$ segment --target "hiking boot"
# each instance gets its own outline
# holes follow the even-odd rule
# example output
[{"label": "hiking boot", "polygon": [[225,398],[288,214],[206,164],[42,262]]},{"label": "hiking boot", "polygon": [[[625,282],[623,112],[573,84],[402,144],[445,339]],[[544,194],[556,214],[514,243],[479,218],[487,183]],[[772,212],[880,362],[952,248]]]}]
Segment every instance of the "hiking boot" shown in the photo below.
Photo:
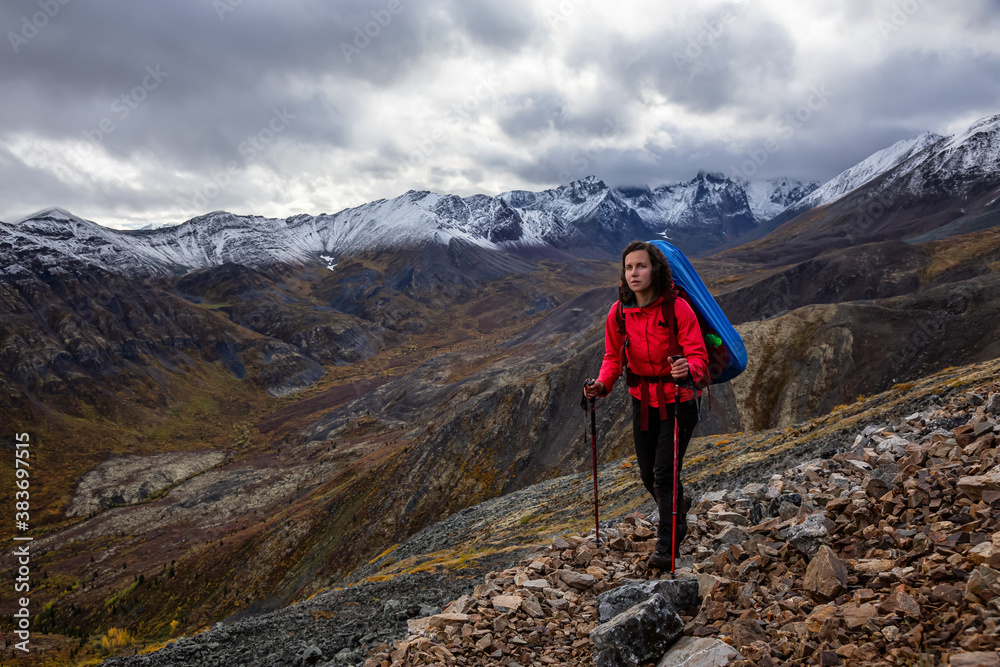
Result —
[{"label": "hiking boot", "polygon": [[650,556],[647,562],[647,567],[651,569],[669,570],[671,567],[671,558],[669,553],[656,551]]}]

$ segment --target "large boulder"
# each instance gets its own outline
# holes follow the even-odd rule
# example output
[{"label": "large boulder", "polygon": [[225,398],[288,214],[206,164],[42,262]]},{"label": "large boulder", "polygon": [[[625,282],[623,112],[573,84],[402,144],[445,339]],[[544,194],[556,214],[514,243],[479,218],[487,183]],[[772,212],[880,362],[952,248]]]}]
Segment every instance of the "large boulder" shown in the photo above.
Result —
[{"label": "large boulder", "polygon": [[636,605],[595,628],[589,635],[594,645],[595,667],[638,667],[641,663],[659,659],[676,639],[683,634],[684,624],[666,597],[656,592],[652,598]]},{"label": "large boulder", "polygon": [[599,622],[604,623],[634,606],[649,599],[657,594],[663,595],[675,610],[696,606],[700,603],[698,579],[694,576],[671,580],[639,580],[623,579],[620,586],[600,594],[597,599]]},{"label": "large boulder", "polygon": [[820,546],[817,553],[808,564],[805,575],[803,587],[813,598],[824,602],[832,600],[845,591],[847,587],[848,572],[846,567],[829,546]]}]

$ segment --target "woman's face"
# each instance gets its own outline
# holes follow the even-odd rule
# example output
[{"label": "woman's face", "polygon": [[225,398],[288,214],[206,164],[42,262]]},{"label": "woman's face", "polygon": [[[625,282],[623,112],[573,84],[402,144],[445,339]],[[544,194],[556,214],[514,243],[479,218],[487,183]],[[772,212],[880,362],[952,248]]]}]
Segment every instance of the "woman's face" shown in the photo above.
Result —
[{"label": "woman's face", "polygon": [[640,249],[632,252],[626,255],[624,260],[626,280],[630,289],[638,295],[647,293],[650,289],[652,285],[652,270],[651,263],[648,252],[644,249]]}]

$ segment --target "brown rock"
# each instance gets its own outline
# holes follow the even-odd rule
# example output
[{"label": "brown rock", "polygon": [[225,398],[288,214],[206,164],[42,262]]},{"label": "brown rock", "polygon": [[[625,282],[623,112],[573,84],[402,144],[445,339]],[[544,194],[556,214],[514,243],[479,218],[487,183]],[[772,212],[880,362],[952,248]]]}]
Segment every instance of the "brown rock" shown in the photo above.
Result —
[{"label": "brown rock", "polygon": [[571,547],[570,543],[561,537],[557,536],[552,539],[552,548],[561,551],[572,548]]},{"label": "brown rock", "polygon": [[512,595],[502,595],[492,598],[492,604],[494,608],[502,613],[512,613],[519,609],[523,600],[520,596]]},{"label": "brown rock", "polygon": [[741,526],[747,526],[749,521],[741,514],[729,511],[724,511],[722,512],[708,514],[708,518],[713,521],[722,522],[726,522]]},{"label": "brown rock", "polygon": [[746,647],[757,641],[768,642],[768,637],[761,629],[757,622],[752,620],[737,620],[732,625],[732,637],[737,647]]},{"label": "brown rock", "polygon": [[965,556],[973,563],[979,565],[986,565],[995,568],[1000,567],[1000,548],[992,542],[983,542],[970,549]]},{"label": "brown rock", "polygon": [[855,655],[859,647],[855,644],[851,643],[842,646],[836,650],[837,654],[844,658],[850,658]]},{"label": "brown rock", "polygon": [[880,498],[889,492],[890,488],[887,482],[879,478],[874,477],[870,477],[866,483],[864,488],[867,495],[875,500]]},{"label": "brown rock", "polygon": [[965,595],[965,599],[970,602],[986,600],[1000,594],[1000,572],[988,566],[982,565],[973,570],[966,583]]},{"label": "brown rock", "polygon": [[876,616],[878,612],[874,605],[866,603],[867,604],[851,604],[844,606],[842,611],[845,622],[848,628],[853,630],[863,626],[868,620]]},{"label": "brown rock", "polygon": [[726,619],[728,615],[725,603],[712,600],[707,600],[703,606],[707,619],[711,621],[722,620]]},{"label": "brown rock", "polygon": [[632,546],[632,551],[636,553],[645,554],[651,553],[655,550],[656,544],[655,540],[634,542]]},{"label": "brown rock", "polygon": [[593,575],[583,574],[570,570],[560,570],[558,573],[563,582],[572,587],[583,590],[591,587],[594,583],[594,579]]},{"label": "brown rock", "polygon": [[429,617],[431,627],[443,628],[450,625],[461,625],[469,622],[471,617],[467,614],[457,613],[442,613]]},{"label": "brown rock", "polygon": [[472,596],[466,595],[461,596],[444,607],[443,612],[448,613],[466,614],[476,605],[476,600]]},{"label": "brown rock", "polygon": [[869,588],[862,588],[855,591],[853,595],[855,601],[859,603],[867,602],[875,599],[876,596],[873,590]]},{"label": "brown rock", "polygon": [[817,553],[808,564],[803,586],[806,591],[817,600],[824,601],[832,600],[846,590],[848,574],[846,566],[839,559],[830,547],[822,545]]},{"label": "brown rock", "polygon": [[835,605],[821,605],[815,608],[805,621],[807,629],[811,632],[818,634],[824,625],[836,617],[838,610]]},{"label": "brown rock", "polygon": [[532,598],[527,598],[523,600],[521,607],[532,617],[535,618],[543,618],[545,615],[539,602]]},{"label": "brown rock", "polygon": [[976,652],[954,653],[949,656],[949,663],[951,667],[1000,667],[1000,660],[994,650],[987,652]]},{"label": "brown rock", "polygon": [[394,661],[400,661],[404,660],[410,647],[410,643],[406,641],[401,641],[397,643],[396,650],[390,653],[390,658]]},{"label": "brown rock", "polygon": [[430,627],[430,617],[424,617],[422,618],[416,618],[407,620],[407,630],[410,635],[420,634],[426,632]]},{"label": "brown rock", "polygon": [[883,614],[889,614],[896,613],[914,618],[919,618],[921,613],[920,607],[915,598],[904,592],[897,589],[891,593],[887,599],[878,607],[879,612]]},{"label": "brown rock", "polygon": [[829,501],[825,507],[826,512],[832,512],[834,515],[841,512],[850,504],[850,500],[846,497],[841,497]]},{"label": "brown rock", "polygon": [[501,614],[494,619],[492,625],[494,633],[498,634],[502,632],[506,629],[509,623],[509,617],[505,614]]},{"label": "brown rock", "polygon": [[446,648],[442,646],[433,646],[429,649],[429,653],[430,653],[446,661],[450,660],[454,660],[454,655]]},{"label": "brown rock", "polygon": [[1000,472],[994,472],[986,475],[962,477],[958,482],[958,489],[974,501],[978,501],[982,499],[983,491],[1000,491]]},{"label": "brown rock", "polygon": [[834,651],[825,650],[821,652],[821,660],[820,664],[826,666],[840,665],[841,664],[840,656]]},{"label": "brown rock", "polygon": [[561,598],[554,598],[546,599],[547,604],[555,610],[557,611],[566,609],[570,605],[569,601]]},{"label": "brown rock", "polygon": [[645,540],[654,536],[656,534],[648,528],[642,526],[638,526],[633,533],[635,537],[641,540]]},{"label": "brown rock", "polygon": [[729,595],[735,592],[737,588],[737,584],[733,581],[710,574],[703,574],[697,575],[699,589],[698,594],[700,598],[705,599],[709,597],[714,591],[719,590],[722,595]]},{"label": "brown rock", "polygon": [[933,588],[931,593],[934,598],[954,605],[958,605],[962,601],[964,592],[961,588],[948,584],[939,584]]},{"label": "brown rock", "polygon": [[894,565],[894,561],[885,559],[861,559],[854,561],[850,561],[851,569],[856,572],[867,574],[875,575],[881,572],[890,571]]},{"label": "brown rock", "polygon": [[630,541],[623,537],[617,537],[612,540],[609,544],[610,548],[620,551],[628,551],[630,547]]}]

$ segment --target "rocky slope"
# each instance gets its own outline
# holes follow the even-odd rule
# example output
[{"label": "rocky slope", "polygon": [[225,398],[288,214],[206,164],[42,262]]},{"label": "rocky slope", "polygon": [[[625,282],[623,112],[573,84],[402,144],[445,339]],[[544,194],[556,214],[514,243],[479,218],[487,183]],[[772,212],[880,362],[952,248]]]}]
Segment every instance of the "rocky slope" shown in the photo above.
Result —
[{"label": "rocky slope", "polygon": [[[336,582],[384,550],[467,506],[589,465],[589,449],[579,441],[580,412],[570,397],[600,364],[602,315],[612,298],[612,287],[583,291],[527,328],[503,324],[522,320],[557,283],[580,289],[594,281],[596,266],[576,263],[576,275],[555,266],[477,286],[448,286],[477,295],[479,300],[441,310],[451,326],[412,336],[414,343],[343,367],[326,366],[331,380],[247,416],[218,421],[211,411],[191,412],[191,439],[217,420],[229,439],[216,446],[227,458],[200,464],[191,451],[138,495],[130,493],[121,457],[95,455],[80,475],[106,461],[107,472],[59,494],[79,508],[98,508],[99,514],[44,536],[51,580],[68,584],[43,589],[57,604],[48,626],[66,633],[121,622],[142,637],[162,637],[174,619],[189,630],[226,616],[266,613]],[[980,277],[889,300],[797,308],[777,318],[740,325],[757,362],[730,387],[716,388],[700,428],[702,434],[783,427],[846,403],[971,354],[989,354],[993,282]],[[257,328],[268,324],[252,315],[271,304],[303,302],[303,314],[315,292],[298,288],[299,276],[222,266],[179,282],[184,294]],[[422,266],[397,283],[385,279],[393,273],[372,258],[346,265],[321,298],[336,298],[339,283],[356,291],[367,318],[383,315],[386,326],[405,327],[405,320],[389,321],[394,298],[429,298]],[[601,462],[627,455],[630,445],[621,388],[601,408]],[[737,462],[752,469],[754,448],[770,448],[784,433],[767,429],[745,453],[727,446],[692,454],[692,474]],[[901,346],[899,360],[888,358],[875,336],[900,336],[914,344]],[[134,469],[154,470],[163,451],[147,445]],[[80,559],[80,544],[109,555],[92,566]],[[973,286],[966,301],[951,301],[954,285]],[[118,598],[142,574],[145,584]],[[517,313],[496,305],[517,303]],[[396,296],[379,303],[390,288]],[[265,332],[283,336],[278,326]]]},{"label": "rocky slope", "polygon": [[[995,590],[1000,549],[994,503],[1000,502],[995,441],[1000,431],[1000,361],[944,371],[907,389],[876,396],[794,428],[719,441],[717,437],[693,440],[686,469],[701,500],[692,510],[692,533],[683,546],[680,573],[698,577],[699,601],[680,610],[685,634],[727,644],[740,652],[727,664],[842,664],[846,665],[913,664],[987,665],[996,660],[999,588]],[[264,617],[227,624],[170,644],[154,654],[110,660],[106,664],[359,664],[366,653],[368,665],[455,664],[592,664],[592,634],[601,620],[597,595],[629,579],[670,578],[644,567],[653,534],[646,496],[629,459],[601,467],[600,479],[605,522],[600,546],[584,533],[592,522],[591,488],[587,474],[552,480],[466,510],[426,530],[372,562],[366,580]],[[507,554],[511,566],[497,568]]]}]

